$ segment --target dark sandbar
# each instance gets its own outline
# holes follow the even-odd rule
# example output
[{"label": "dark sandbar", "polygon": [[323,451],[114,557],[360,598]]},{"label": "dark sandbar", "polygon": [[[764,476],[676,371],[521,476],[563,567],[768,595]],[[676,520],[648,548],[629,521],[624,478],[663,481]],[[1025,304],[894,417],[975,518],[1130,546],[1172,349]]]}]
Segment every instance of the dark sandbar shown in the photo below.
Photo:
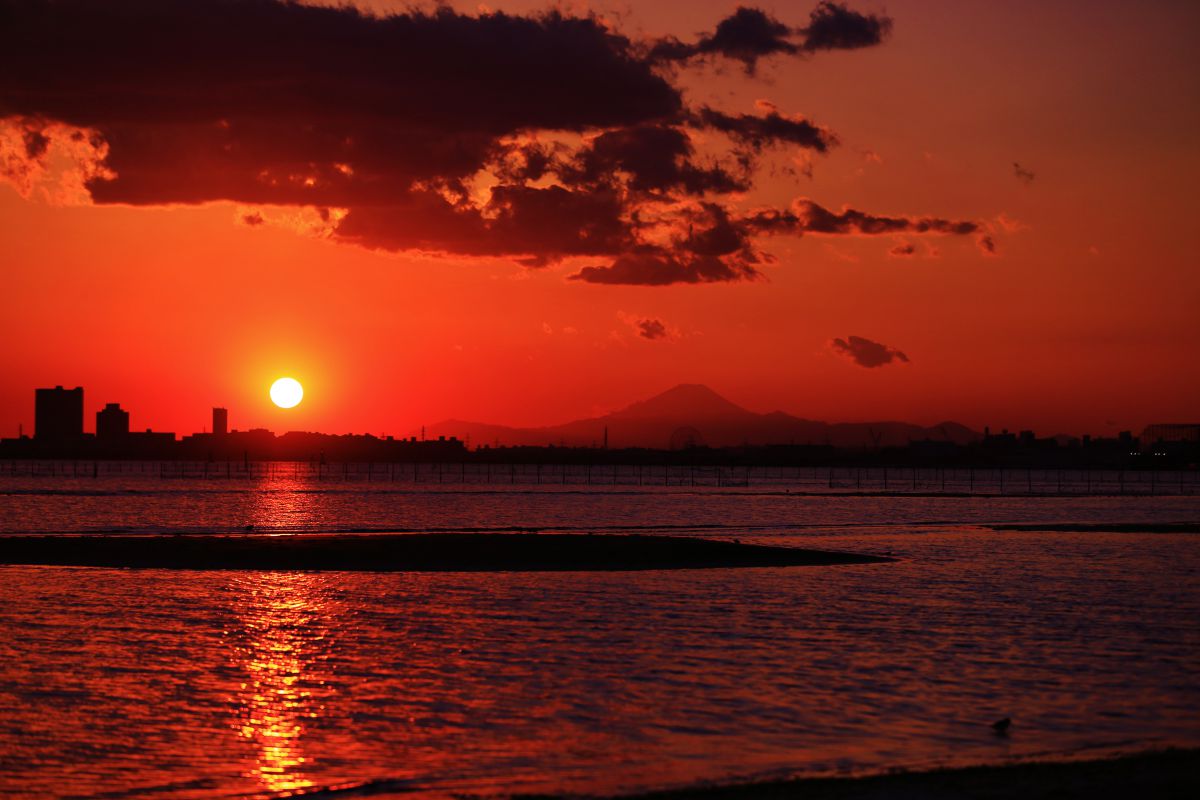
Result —
[{"label": "dark sandbar", "polygon": [[860,554],[744,544],[727,541],[653,535],[426,533],[419,534],[179,535],[45,535],[0,537],[0,564],[54,565],[183,569],[348,570],[359,571],[517,571],[628,570],[800,566],[881,563],[894,559]]},{"label": "dark sandbar", "polygon": [[637,797],[656,800],[727,800],[749,798],[756,800],[781,800],[788,797],[809,800],[968,800],[999,800],[1003,799],[1040,800],[1128,798],[1200,798],[1200,750],[1168,750],[1096,760],[1053,763],[1031,763],[892,774],[855,778],[799,779],[649,793]]}]

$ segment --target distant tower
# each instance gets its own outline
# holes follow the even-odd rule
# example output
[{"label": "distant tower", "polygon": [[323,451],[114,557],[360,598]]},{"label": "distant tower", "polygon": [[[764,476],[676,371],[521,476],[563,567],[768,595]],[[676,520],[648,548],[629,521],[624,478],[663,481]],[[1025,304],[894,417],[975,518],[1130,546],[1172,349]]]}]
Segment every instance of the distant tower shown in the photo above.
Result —
[{"label": "distant tower", "polygon": [[216,407],[212,411],[212,433],[218,436],[222,436],[228,434],[228,412],[226,408]]},{"label": "distant tower", "polygon": [[83,433],[83,387],[68,390],[59,385],[52,389],[35,389],[35,438],[41,440],[68,440],[81,437]]},{"label": "distant tower", "polygon": [[96,413],[96,434],[99,440],[112,440],[127,436],[129,432],[129,413],[121,408],[118,403],[108,403],[102,411]]}]

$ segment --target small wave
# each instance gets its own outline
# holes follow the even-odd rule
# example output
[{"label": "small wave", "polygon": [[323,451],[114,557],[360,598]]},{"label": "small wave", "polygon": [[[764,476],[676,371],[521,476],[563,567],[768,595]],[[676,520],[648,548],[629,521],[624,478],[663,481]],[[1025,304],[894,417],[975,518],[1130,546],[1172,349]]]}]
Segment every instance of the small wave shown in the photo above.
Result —
[{"label": "small wave", "polygon": [[217,789],[220,785],[217,780],[210,778],[202,778],[192,780],[171,782],[152,786],[142,786],[121,790],[101,791],[85,795],[65,795],[63,800],[122,800],[126,798],[135,798],[167,794],[167,795],[198,790],[208,791]]},{"label": "small wave", "polygon": [[341,798],[364,797],[418,792],[429,788],[412,780],[404,779],[385,778],[365,781],[295,789],[282,793],[245,795],[239,796],[247,800],[272,800],[276,798],[305,798],[309,800],[316,800],[320,798]]}]

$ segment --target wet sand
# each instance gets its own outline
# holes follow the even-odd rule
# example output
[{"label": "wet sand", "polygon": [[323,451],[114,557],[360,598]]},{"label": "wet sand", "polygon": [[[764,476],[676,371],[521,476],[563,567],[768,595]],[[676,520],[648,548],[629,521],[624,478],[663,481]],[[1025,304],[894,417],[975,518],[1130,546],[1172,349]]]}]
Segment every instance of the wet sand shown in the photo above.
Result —
[{"label": "wet sand", "polygon": [[734,798],[828,800],[996,800],[1014,798],[1025,800],[1047,800],[1121,798],[1171,799],[1200,797],[1200,749],[1159,751],[1099,760],[1052,763],[1033,763],[891,774],[858,778],[800,779],[669,791],[632,796],[625,800],[730,800]]},{"label": "wet sand", "polygon": [[51,565],[182,569],[327,570],[366,571],[611,571],[671,569],[808,566],[881,563],[895,559],[861,554],[745,544],[729,541],[650,535],[429,533],[417,534],[319,534],[251,535],[45,535],[0,537],[0,564]]}]

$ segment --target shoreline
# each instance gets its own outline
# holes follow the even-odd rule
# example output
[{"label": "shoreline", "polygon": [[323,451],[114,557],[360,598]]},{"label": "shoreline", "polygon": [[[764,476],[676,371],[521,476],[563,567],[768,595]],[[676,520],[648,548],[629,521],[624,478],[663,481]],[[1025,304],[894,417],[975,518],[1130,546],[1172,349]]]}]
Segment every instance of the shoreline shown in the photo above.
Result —
[{"label": "shoreline", "polygon": [[[1088,760],[1034,761],[914,771],[900,771],[856,777],[804,777],[680,788],[612,796],[608,800],[732,800],[736,798],[759,798],[766,800],[801,797],[805,800],[889,800],[893,798],[941,800],[998,800],[1015,797],[1024,800],[1062,800],[1066,798],[1181,798],[1200,797],[1200,749],[1169,748]],[[514,795],[512,800],[547,800],[554,795]]]},{"label": "shoreline", "polygon": [[591,534],[471,533],[287,534],[244,534],[106,535],[97,536],[25,535],[0,537],[0,565],[24,565],[211,570],[243,569],[280,570],[490,572],[495,571],[633,571],[644,570],[815,566],[889,563],[893,558],[855,553],[748,544],[735,541],[641,534],[601,535]]}]

